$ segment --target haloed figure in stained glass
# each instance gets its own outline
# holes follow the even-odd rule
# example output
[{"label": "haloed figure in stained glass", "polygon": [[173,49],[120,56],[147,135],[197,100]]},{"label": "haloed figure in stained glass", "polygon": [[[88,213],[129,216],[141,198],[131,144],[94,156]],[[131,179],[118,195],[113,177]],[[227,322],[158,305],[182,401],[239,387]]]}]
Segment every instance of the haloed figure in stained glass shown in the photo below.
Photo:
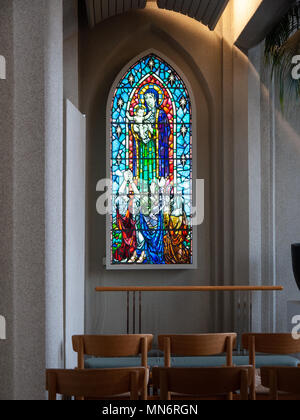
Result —
[{"label": "haloed figure in stained glass", "polygon": [[170,169],[169,161],[170,157],[169,152],[169,141],[171,132],[170,125],[166,112],[160,106],[163,100],[163,95],[162,91],[159,87],[154,85],[153,87],[149,87],[143,88],[140,97],[141,104],[135,108],[139,111],[144,110],[144,116],[139,116],[144,120],[137,124],[137,116],[133,117],[135,122],[131,127],[132,132],[135,142],[133,153],[133,173],[140,183],[140,191],[149,192],[150,186],[153,180],[157,180],[162,177],[169,177]]},{"label": "haloed figure in stained glass", "polygon": [[192,264],[192,241],[191,212],[192,192],[191,188],[192,172],[191,158],[192,152],[191,119],[191,111],[188,93],[182,81],[175,71],[162,60],[155,56],[150,55],[145,57],[129,70],[119,84],[113,101],[112,114],[112,166],[111,170],[113,185],[112,244],[112,264],[162,265],[167,264]]},{"label": "haloed figure in stained glass", "polygon": [[127,119],[131,122],[135,122],[132,126],[133,133],[134,132],[137,136],[138,134],[140,138],[146,145],[150,140],[149,134],[152,130],[151,124],[147,124],[147,119],[148,121],[152,114],[150,111],[146,116],[145,113],[146,107],[141,105],[137,105],[135,108],[135,115],[132,117],[128,111],[126,115]]},{"label": "haloed figure in stained glass", "polygon": [[[164,231],[162,210],[159,205],[159,194],[156,194],[159,180],[168,178],[170,171],[170,163],[169,144],[171,131],[169,121],[166,112],[159,107],[163,101],[163,91],[157,86],[149,87],[147,85],[141,91],[139,98],[141,103],[135,107],[135,116],[126,115],[129,120],[134,122],[130,127],[135,143],[133,151],[133,176],[136,178],[139,191],[141,195],[141,210],[137,220],[137,226],[140,226],[139,234],[142,251],[137,263],[143,263],[146,259],[149,263],[156,264],[164,264]],[[134,262],[131,258],[131,263]]]}]

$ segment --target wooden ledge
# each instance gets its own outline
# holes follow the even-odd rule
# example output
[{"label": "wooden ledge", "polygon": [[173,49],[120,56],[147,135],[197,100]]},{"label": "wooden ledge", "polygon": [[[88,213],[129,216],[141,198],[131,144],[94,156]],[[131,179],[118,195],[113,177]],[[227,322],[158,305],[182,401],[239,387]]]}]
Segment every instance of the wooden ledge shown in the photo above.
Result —
[{"label": "wooden ledge", "polygon": [[264,292],[271,291],[283,291],[283,286],[151,286],[145,287],[125,286],[123,287],[97,287],[95,292],[211,292],[222,291],[226,292],[235,291],[241,291],[245,292],[250,291],[260,291]]}]

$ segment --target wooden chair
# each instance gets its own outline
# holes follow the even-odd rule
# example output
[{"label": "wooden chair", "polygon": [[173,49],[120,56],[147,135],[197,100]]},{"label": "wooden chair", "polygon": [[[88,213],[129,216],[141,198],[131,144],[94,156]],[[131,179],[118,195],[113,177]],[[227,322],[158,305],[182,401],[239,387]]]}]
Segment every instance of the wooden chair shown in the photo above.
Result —
[{"label": "wooden chair", "polygon": [[291,367],[266,367],[261,369],[262,385],[271,390],[269,395],[271,400],[279,400],[280,393],[285,393],[281,397],[281,399],[300,400],[300,369]]},{"label": "wooden chair", "polygon": [[152,347],[153,335],[147,334],[142,335],[88,335],[74,336],[72,337],[73,349],[78,355],[78,362],[77,369],[85,369],[84,356],[87,355],[97,357],[124,357],[137,356],[141,355],[141,366],[147,368],[147,362],[148,352]]},{"label": "wooden chair", "polygon": [[160,395],[160,400],[176,400],[187,399],[191,400],[200,399],[213,399],[217,396],[232,400],[232,396],[234,392],[240,391],[241,400],[248,400],[249,391],[249,387],[251,379],[251,373],[247,367],[240,368],[228,367],[221,368],[154,368],[153,373],[155,377],[159,377]]},{"label": "wooden chair", "polygon": [[[85,367],[84,359],[85,355],[104,358],[109,357],[117,358],[118,357],[128,357],[141,355],[141,366],[148,369],[148,351],[152,348],[153,335],[149,334],[145,334],[141,335],[92,335],[72,336],[73,350],[78,353],[78,362],[77,369],[84,369]],[[145,381],[143,393],[143,398],[146,399],[148,382],[148,375],[145,375]]]},{"label": "wooden chair", "polygon": [[119,396],[130,393],[130,400],[138,400],[141,392],[144,386],[144,379],[146,375],[146,369],[142,367],[137,368],[106,369],[94,370],[46,370],[46,388],[49,400],[56,400],[58,394],[70,397],[75,397],[75,399],[84,399],[81,397],[96,399],[106,399],[114,397],[114,399],[125,399]]},{"label": "wooden chair", "polygon": [[171,355],[191,357],[192,356],[211,356],[226,353],[227,357],[226,363],[227,367],[231,367],[233,365],[232,358],[233,357],[232,353],[236,343],[237,335],[234,333],[228,333],[226,334],[204,334],[182,335],[159,335],[158,340],[159,348],[164,351],[165,367],[171,367]]},{"label": "wooden chair", "polygon": [[[242,344],[243,348],[249,351],[249,365],[253,366],[253,374],[255,378],[256,364],[256,352],[272,355],[286,355],[295,354],[300,352],[300,340],[294,340],[290,333],[272,334],[251,333],[247,333],[242,335]],[[255,385],[255,381],[253,381],[251,395],[252,399],[256,399]]]},{"label": "wooden chair", "polygon": [[[233,366],[232,357],[233,348],[234,348],[236,344],[237,334],[233,333],[228,333],[226,334],[204,334],[182,335],[176,335],[166,334],[158,336],[158,341],[159,349],[164,351],[164,361],[165,367],[171,367],[171,355],[190,357],[197,356],[211,356],[226,353],[226,366],[229,367]],[[153,393],[157,395],[157,385],[152,378],[153,386]],[[229,396],[230,399],[233,396]]]}]

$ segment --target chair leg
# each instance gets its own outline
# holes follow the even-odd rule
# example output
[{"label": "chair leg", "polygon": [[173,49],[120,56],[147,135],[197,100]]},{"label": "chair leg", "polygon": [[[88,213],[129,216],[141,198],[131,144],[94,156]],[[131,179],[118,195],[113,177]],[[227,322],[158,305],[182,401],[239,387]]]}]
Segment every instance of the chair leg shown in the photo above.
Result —
[{"label": "chair leg", "polygon": [[252,383],[250,389],[250,398],[252,401],[256,401],[256,373],[255,369],[253,369],[252,378]]},{"label": "chair leg", "polygon": [[153,396],[158,396],[158,388],[155,386],[152,387]]}]

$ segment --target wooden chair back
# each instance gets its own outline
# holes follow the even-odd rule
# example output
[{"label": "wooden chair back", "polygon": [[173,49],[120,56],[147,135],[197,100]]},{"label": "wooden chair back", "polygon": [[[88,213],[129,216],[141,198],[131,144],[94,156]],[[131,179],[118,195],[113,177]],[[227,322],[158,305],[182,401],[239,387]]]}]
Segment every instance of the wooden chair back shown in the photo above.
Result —
[{"label": "wooden chair back", "polygon": [[266,367],[261,369],[261,377],[263,386],[270,389],[270,398],[273,400],[279,400],[279,392],[282,392],[290,394],[294,396],[298,395],[298,399],[300,399],[300,369],[296,367]]},{"label": "wooden chair back", "polygon": [[159,348],[164,351],[165,359],[165,367],[171,367],[171,355],[182,356],[208,356],[226,353],[227,355],[227,366],[232,366],[232,352],[236,344],[237,335],[234,333],[229,333],[225,334],[204,334],[182,335],[159,335],[158,340]]},{"label": "wooden chair back", "polygon": [[256,352],[270,354],[286,355],[300,353],[300,340],[294,340],[290,333],[272,334],[262,334],[248,333],[242,335],[242,344],[243,348],[249,351],[249,363],[255,367],[255,358]]},{"label": "wooden chair back", "polygon": [[141,355],[141,366],[147,367],[147,355],[152,346],[153,335],[149,334],[145,334],[141,335],[90,335],[72,336],[73,350],[78,353],[78,369],[84,369],[84,356],[86,355],[98,357],[125,357]]},{"label": "wooden chair back", "polygon": [[251,375],[247,367],[234,368],[232,367],[226,367],[222,368],[154,368],[154,376],[159,377],[160,400],[171,400],[171,393],[176,393],[176,398],[180,399],[180,394],[186,399],[191,395],[195,400],[195,397],[207,397],[226,396],[232,399],[232,392],[240,391],[242,400],[248,400],[249,391],[249,387],[251,379]]},{"label": "wooden chair back", "polygon": [[[262,333],[247,333],[242,335],[242,346],[244,349],[249,351],[249,365],[253,365],[253,376],[255,379],[256,357],[256,353],[275,354],[282,355],[295,354],[300,352],[300,341],[294,340],[290,333],[268,333],[270,334]],[[254,379],[252,386],[251,395],[252,400],[256,400],[255,381]]]},{"label": "wooden chair back", "polygon": [[107,398],[117,396],[121,394],[130,393],[130,400],[139,400],[139,393],[143,390],[144,382],[144,378],[146,374],[146,369],[142,367],[136,368],[105,369],[89,370],[46,370],[46,388],[49,400],[56,400],[58,394],[71,397],[82,399],[82,397],[89,398]]}]

